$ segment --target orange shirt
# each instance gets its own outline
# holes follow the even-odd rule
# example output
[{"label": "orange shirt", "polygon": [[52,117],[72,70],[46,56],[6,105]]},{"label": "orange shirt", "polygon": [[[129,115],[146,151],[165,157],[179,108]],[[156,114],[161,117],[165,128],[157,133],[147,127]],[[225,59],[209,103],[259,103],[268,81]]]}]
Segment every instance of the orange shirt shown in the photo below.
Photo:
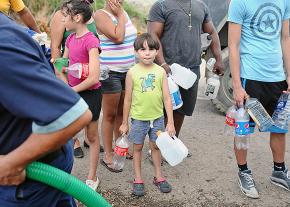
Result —
[{"label": "orange shirt", "polygon": [[8,13],[10,9],[14,11],[14,12],[18,12],[24,9],[25,7],[25,6],[22,0],[1,0],[0,3],[0,12],[2,12],[7,15],[8,15]]}]

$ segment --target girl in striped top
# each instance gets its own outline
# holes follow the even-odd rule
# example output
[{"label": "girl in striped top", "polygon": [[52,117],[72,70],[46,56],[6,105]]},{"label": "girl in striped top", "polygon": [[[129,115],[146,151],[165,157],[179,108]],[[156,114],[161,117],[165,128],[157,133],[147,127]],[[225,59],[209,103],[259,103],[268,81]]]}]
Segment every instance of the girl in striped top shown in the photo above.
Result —
[{"label": "girl in striped top", "polygon": [[133,44],[137,36],[137,31],[126,12],[122,6],[124,0],[106,0],[104,8],[97,11],[96,12],[94,17],[96,22],[97,31],[100,39],[102,52],[100,58],[101,70],[104,69],[109,70],[109,76],[107,79],[102,81],[103,100],[102,107],[103,112],[102,129],[102,135],[104,144],[105,152],[104,160],[100,161],[104,166],[112,172],[119,172],[112,168],[112,149],[113,131],[116,138],[120,136],[119,132],[119,128],[122,122],[122,115],[124,96],[126,72],[135,64],[135,57]]}]

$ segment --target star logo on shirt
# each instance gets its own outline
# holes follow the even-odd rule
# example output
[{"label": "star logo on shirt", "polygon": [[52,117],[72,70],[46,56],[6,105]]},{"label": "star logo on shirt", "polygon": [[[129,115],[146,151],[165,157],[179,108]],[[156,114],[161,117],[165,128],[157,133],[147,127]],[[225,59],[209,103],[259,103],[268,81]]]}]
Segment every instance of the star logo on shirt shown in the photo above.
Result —
[{"label": "star logo on shirt", "polygon": [[267,19],[268,20],[262,21],[265,25],[265,30],[267,30],[270,26],[271,29],[275,29],[274,24],[275,20],[270,18],[270,16],[268,16]]},{"label": "star logo on shirt", "polygon": [[277,38],[280,34],[281,29],[282,25],[282,13],[281,8],[276,5],[275,3],[264,3],[259,7],[254,15],[251,20],[250,27],[254,35],[260,38]]}]

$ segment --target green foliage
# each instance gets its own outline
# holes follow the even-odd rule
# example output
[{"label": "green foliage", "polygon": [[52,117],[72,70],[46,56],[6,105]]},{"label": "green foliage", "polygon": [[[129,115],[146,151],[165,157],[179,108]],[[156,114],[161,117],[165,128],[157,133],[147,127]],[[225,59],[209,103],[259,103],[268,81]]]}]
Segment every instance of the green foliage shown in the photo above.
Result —
[{"label": "green foliage", "polygon": [[[61,6],[62,0],[24,0],[25,5],[30,8],[33,13],[36,14],[42,10],[44,9],[46,10],[46,14],[48,15],[52,14],[55,10]],[[138,11],[131,5],[125,2],[124,3],[124,9],[126,10],[130,17],[133,17],[143,19],[145,18],[143,14],[142,14]],[[95,0],[92,6],[93,6],[94,10],[96,10],[104,7],[105,0]]]}]

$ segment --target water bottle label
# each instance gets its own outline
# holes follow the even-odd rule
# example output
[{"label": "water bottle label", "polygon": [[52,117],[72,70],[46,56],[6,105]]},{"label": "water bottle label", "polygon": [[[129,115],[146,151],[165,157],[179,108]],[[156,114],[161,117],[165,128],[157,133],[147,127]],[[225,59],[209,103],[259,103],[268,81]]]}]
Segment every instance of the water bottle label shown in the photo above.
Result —
[{"label": "water bottle label", "polygon": [[177,91],[171,94],[171,98],[173,107],[180,105],[182,102],[181,95],[179,90],[177,90]]},{"label": "water bottle label", "polygon": [[285,101],[279,101],[277,105],[275,110],[276,110],[277,113],[281,113],[279,112],[283,111],[283,109],[284,109],[287,102],[287,100]]},{"label": "water bottle label", "polygon": [[225,123],[229,126],[234,126],[235,122],[235,119],[231,117],[227,116],[226,115],[226,119]]},{"label": "water bottle label", "polygon": [[79,78],[83,80],[86,79],[88,77],[89,73],[89,65],[87,64],[82,64],[81,78]]},{"label": "water bottle label", "polygon": [[235,122],[235,131],[236,135],[246,135],[250,134],[249,122]]},{"label": "water bottle label", "polygon": [[116,146],[114,149],[114,151],[117,155],[122,156],[126,156],[128,152],[128,148],[123,148]]},{"label": "water bottle label", "polygon": [[208,84],[207,87],[205,94],[207,96],[214,94],[215,88],[215,86],[210,84]]}]

